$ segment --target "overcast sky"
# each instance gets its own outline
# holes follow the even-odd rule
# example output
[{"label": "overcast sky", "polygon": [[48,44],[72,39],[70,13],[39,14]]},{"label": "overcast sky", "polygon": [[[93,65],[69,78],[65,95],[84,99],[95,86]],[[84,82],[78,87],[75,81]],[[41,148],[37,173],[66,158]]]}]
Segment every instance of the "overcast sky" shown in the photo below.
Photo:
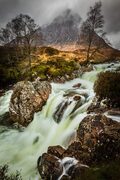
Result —
[{"label": "overcast sky", "polygon": [[[68,8],[72,9],[80,14],[80,16],[84,19],[85,19],[86,13],[89,8],[89,6],[92,6],[96,0],[0,0],[0,27],[4,26],[12,18],[20,13],[23,13],[28,14],[34,18],[39,25],[41,25],[49,23],[58,15],[64,10]],[[108,37],[111,42],[116,48],[120,48],[120,0],[102,0],[103,4],[103,11],[105,18],[106,22],[105,29],[108,34]]]}]

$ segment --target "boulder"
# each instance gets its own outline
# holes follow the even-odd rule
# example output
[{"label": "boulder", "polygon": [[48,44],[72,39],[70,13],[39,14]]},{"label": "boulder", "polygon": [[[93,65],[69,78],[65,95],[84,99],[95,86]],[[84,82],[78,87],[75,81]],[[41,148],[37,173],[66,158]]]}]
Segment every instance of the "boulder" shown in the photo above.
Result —
[{"label": "boulder", "polygon": [[112,120],[112,119],[106,117],[106,116],[99,114],[97,115],[90,115],[85,118],[80,124],[77,133],[77,138],[80,143],[81,143],[82,147],[86,147],[90,153],[91,160],[89,161],[94,162],[102,162],[108,160],[112,160],[120,158],[120,123]]},{"label": "boulder", "polygon": [[86,173],[86,172],[89,168],[89,166],[79,163],[77,163],[77,164],[73,166],[69,169],[68,174],[70,178],[70,180],[77,180],[79,177],[79,180],[83,180],[85,178],[83,178]]},{"label": "boulder", "polygon": [[92,102],[90,106],[88,107],[87,112],[88,114],[92,113],[101,114],[106,113],[104,112],[109,111],[107,110],[111,108],[108,108],[106,104],[106,100],[100,101],[99,101],[97,97],[95,97]]},{"label": "boulder", "polygon": [[62,156],[65,151],[66,150],[62,147],[58,145],[59,146],[52,146],[48,147],[48,154],[54,155],[55,156],[59,158],[62,158]]},{"label": "boulder", "polygon": [[80,163],[84,164],[88,164],[90,161],[90,154],[87,148],[83,147],[82,146],[81,142],[77,141],[79,142],[76,141],[74,142],[67,148],[63,154],[63,157],[73,157],[79,161]]},{"label": "boulder", "polygon": [[33,82],[25,81],[23,81],[16,84],[12,95],[10,103],[9,110],[10,117],[13,122],[17,122],[22,125],[25,126],[27,126],[33,119],[34,113],[40,111],[45,104],[51,92],[51,86],[48,82],[44,81],[40,82],[41,81],[37,80]]},{"label": "boulder", "polygon": [[[79,175],[79,173],[83,173],[85,170],[89,168],[87,165],[82,164],[73,157],[58,158],[58,157],[54,155],[55,150],[54,149],[54,153],[52,149],[53,154],[48,154],[52,152],[50,151],[48,150],[48,152],[43,154],[38,160],[37,166],[38,168],[39,173],[42,179],[47,180],[49,179],[54,180],[58,179],[62,180],[64,179],[68,180],[68,179],[72,180],[78,177]],[[62,148],[58,147],[55,146],[52,148],[56,149],[56,148],[60,149]],[[56,152],[55,154],[57,155]],[[58,155],[59,157],[59,154]]]},{"label": "boulder", "polygon": [[38,169],[40,175],[43,180],[50,180],[48,179],[54,180],[58,179],[62,173],[63,169],[63,167],[61,166],[59,158],[53,155],[46,153],[44,153],[38,160],[38,161],[37,165]]},{"label": "boulder", "polygon": [[80,88],[81,87],[81,83],[80,83],[73,85],[73,88]]}]

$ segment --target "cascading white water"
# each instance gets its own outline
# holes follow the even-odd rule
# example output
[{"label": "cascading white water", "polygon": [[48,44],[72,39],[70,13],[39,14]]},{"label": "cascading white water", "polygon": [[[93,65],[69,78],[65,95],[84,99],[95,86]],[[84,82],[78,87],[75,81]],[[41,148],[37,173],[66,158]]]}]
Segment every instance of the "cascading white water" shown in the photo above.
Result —
[{"label": "cascading white water", "polygon": [[62,180],[60,179],[65,175],[69,175],[67,174],[69,169],[73,166],[77,164],[79,162],[74,158],[70,158],[66,157],[60,161],[60,164],[63,168],[63,173],[61,175],[58,179],[58,180]]},{"label": "cascading white water", "polygon": [[[63,168],[63,171],[61,175],[58,179],[58,180],[62,180],[61,179],[64,175],[68,175],[68,170],[69,172],[70,168],[76,165],[77,165],[78,161],[74,158],[68,157],[66,157],[61,160],[59,160],[60,164],[60,166],[64,167]],[[85,165],[79,163],[79,166],[89,168],[89,166]]]},{"label": "cascading white water", "polygon": [[[10,171],[13,172],[19,170],[24,180],[38,180],[39,176],[37,170],[37,159],[42,153],[46,152],[48,147],[54,145],[59,145],[67,147],[70,141],[70,137],[73,135],[79,124],[86,115],[86,110],[91,103],[94,96],[93,87],[93,83],[96,78],[96,75],[108,66],[108,64],[104,64],[104,66],[100,65],[94,66],[94,70],[90,72],[86,73],[80,78],[75,79],[71,81],[61,85],[52,83],[52,92],[47,102],[42,111],[35,114],[34,119],[26,129],[22,132],[17,131],[12,129],[4,132],[0,134],[0,165],[6,164],[10,165]],[[71,97],[68,101],[73,101],[68,105],[63,113],[60,123],[58,125],[54,120],[54,114],[59,104],[65,100],[65,94],[70,93],[68,92],[73,92],[81,95],[83,103],[74,111],[73,110],[76,104]],[[5,96],[0,98],[0,115],[1,115],[8,111],[9,103],[12,91],[8,91]],[[78,88],[75,88],[74,85],[78,84],[78,83],[82,85]]]}]

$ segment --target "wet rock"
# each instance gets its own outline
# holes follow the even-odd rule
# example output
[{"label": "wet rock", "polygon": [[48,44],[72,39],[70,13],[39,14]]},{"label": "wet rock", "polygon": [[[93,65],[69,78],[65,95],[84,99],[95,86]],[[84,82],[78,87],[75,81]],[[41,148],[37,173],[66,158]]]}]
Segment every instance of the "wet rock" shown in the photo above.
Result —
[{"label": "wet rock", "polygon": [[81,100],[81,96],[76,96],[73,98],[76,102],[77,101]]},{"label": "wet rock", "polygon": [[68,170],[65,175],[64,174],[61,178],[61,180],[77,180],[79,177],[79,180],[83,180],[83,178],[82,178],[86,172],[87,169],[88,171],[89,167],[89,166],[82,164],[78,162],[77,164],[69,166],[71,167],[69,168],[68,169]]},{"label": "wet rock", "polygon": [[81,83],[80,83],[73,85],[73,88],[80,88],[81,87]]},{"label": "wet rock", "polygon": [[0,97],[3,96],[4,96],[5,92],[5,90],[1,89],[0,90]]},{"label": "wet rock", "polygon": [[38,166],[37,164],[38,170],[42,179],[45,180],[57,180],[60,176],[62,174],[63,168],[60,164],[59,158],[57,158],[57,157],[47,153],[44,153],[38,160]]},{"label": "wet rock", "polygon": [[108,109],[107,105],[106,104],[105,100],[101,102],[102,101],[97,100],[99,99],[95,97],[93,100],[93,101],[87,110],[87,113],[97,113],[95,114],[101,113],[101,114],[105,113]]},{"label": "wet rock", "polygon": [[90,163],[90,157],[91,159],[90,154],[88,150],[88,148],[82,146],[81,142],[77,141],[79,142],[76,141],[74,142],[67,148],[63,154],[63,157],[75,157],[80,163],[84,164],[88,164],[89,161]]},{"label": "wet rock", "polygon": [[6,112],[6,113],[0,116],[0,125],[8,127],[12,125],[11,120],[10,122],[10,117],[8,112]]},{"label": "wet rock", "polygon": [[24,129],[24,127],[16,122],[17,123],[11,122],[9,112],[6,112],[6,113],[0,116],[0,124],[1,128],[0,129],[0,133],[5,132],[3,131],[8,131],[10,129],[16,129],[20,131],[23,131]]},{"label": "wet rock", "polygon": [[68,174],[70,178],[70,180],[72,180],[76,179],[77,180],[79,177],[79,180],[83,180],[82,176],[83,177],[85,174],[87,169],[88,171],[89,167],[89,166],[79,163],[77,163],[77,164],[69,169]]},{"label": "wet rock", "polygon": [[79,95],[81,94],[79,94],[74,91],[69,91],[71,92],[68,92],[62,96],[67,97],[72,97],[76,95],[80,96]]},{"label": "wet rock", "polygon": [[91,64],[87,64],[89,65],[82,66],[81,70],[84,74],[84,72],[89,72],[93,70],[93,65]]},{"label": "wet rock", "polygon": [[97,162],[109,160],[113,160],[118,158],[119,157],[120,159],[120,123],[117,122],[110,119],[103,115],[99,114],[100,115],[90,115],[85,118],[80,124],[77,133],[77,137],[78,139],[81,143],[82,147],[86,147],[90,153],[92,163],[93,162]]},{"label": "wet rock", "polygon": [[[42,179],[47,180],[49,179],[54,180],[58,179],[63,180],[72,180],[78,177],[79,177],[79,173],[83,173],[85,170],[89,168],[87,165],[82,164],[77,160],[73,157],[64,157],[60,159],[57,157],[53,155],[48,153],[44,153],[38,160],[38,170]],[[47,151],[51,153],[49,150]],[[54,147],[55,149],[57,148],[55,147]]]},{"label": "wet rock", "polygon": [[70,177],[67,175],[63,175],[60,180],[70,180]]},{"label": "wet rock", "polygon": [[56,123],[60,123],[61,120],[63,116],[65,111],[72,102],[73,101],[64,100],[63,102],[59,104],[54,114],[53,113],[53,117]]},{"label": "wet rock", "polygon": [[55,156],[59,158],[62,158],[62,156],[65,150],[64,148],[58,145],[59,146],[50,146],[48,149],[47,153]]},{"label": "wet rock", "polygon": [[115,116],[120,116],[120,109],[113,109],[108,111],[108,115]]},{"label": "wet rock", "polygon": [[70,93],[64,95],[65,99],[58,105],[54,114],[53,113],[53,117],[55,121],[55,122],[60,123],[60,121],[61,121],[65,111],[71,104],[73,101],[76,101],[74,105],[73,109],[70,114],[72,114],[81,106],[82,106],[85,101],[85,100],[84,96],[83,99],[80,95],[76,95],[74,92],[70,92]]},{"label": "wet rock", "polygon": [[83,102],[81,101],[81,97],[79,101],[77,101],[77,102],[73,109],[71,113],[72,115],[81,105],[82,107]]},{"label": "wet rock", "polygon": [[9,111],[10,117],[13,122],[17,122],[22,125],[25,126],[27,126],[33,119],[34,113],[40,111],[45,104],[51,92],[51,86],[48,82],[44,81],[40,82],[41,81],[37,80],[33,82],[26,81],[26,82],[24,81],[17,83],[15,87],[11,98]]}]

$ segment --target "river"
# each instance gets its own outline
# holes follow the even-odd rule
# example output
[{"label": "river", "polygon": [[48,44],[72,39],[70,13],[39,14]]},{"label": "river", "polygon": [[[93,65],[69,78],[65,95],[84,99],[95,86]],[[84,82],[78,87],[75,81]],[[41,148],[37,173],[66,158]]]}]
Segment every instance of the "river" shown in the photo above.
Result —
[{"label": "river", "polygon": [[[7,131],[2,131],[3,127],[4,126],[0,126],[0,165],[8,164],[10,167],[10,172],[14,172],[17,170],[19,170],[22,176],[23,180],[37,180],[40,178],[37,169],[37,159],[42,153],[46,152],[48,147],[55,145],[60,145],[66,148],[70,142],[71,137],[75,136],[75,132],[83,118],[87,115],[86,110],[90,105],[95,95],[93,90],[93,86],[99,72],[106,70],[114,70],[120,66],[119,62],[114,64],[112,63],[110,64],[104,64],[94,65],[94,71],[84,73],[81,77],[65,83],[66,84],[58,84],[52,83],[52,92],[46,104],[41,112],[35,113],[33,121],[29,124],[30,125],[21,132],[17,130],[13,129],[7,129]],[[0,116],[9,111],[9,104],[12,92],[11,90],[6,92],[4,96],[0,98]]]}]

